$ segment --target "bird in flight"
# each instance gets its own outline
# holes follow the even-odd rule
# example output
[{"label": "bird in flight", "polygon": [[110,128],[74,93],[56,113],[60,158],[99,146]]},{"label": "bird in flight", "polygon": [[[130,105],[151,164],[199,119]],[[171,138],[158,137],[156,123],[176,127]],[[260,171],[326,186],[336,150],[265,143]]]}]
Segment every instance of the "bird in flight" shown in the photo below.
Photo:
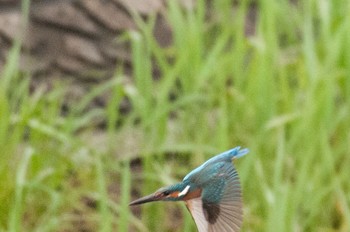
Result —
[{"label": "bird in flight", "polygon": [[195,169],[185,176],[182,182],[166,187],[161,188],[154,193],[136,200],[130,203],[131,206],[156,201],[184,201],[195,222],[199,232],[238,232],[241,226],[243,214],[242,209],[242,205],[241,189],[238,174],[234,166],[232,161],[248,153],[249,149],[241,149],[237,147],[224,152],[213,157]]}]

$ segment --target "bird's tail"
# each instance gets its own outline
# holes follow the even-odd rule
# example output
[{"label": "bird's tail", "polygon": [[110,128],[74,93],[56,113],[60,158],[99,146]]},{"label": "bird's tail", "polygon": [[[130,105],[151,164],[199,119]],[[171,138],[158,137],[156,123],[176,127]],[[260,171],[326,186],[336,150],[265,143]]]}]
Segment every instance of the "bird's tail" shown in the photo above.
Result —
[{"label": "bird's tail", "polygon": [[249,154],[249,150],[248,148],[240,149],[240,147],[237,147],[231,150],[231,151],[235,153],[233,157],[233,159],[236,159],[241,157],[247,154],[248,152]]}]

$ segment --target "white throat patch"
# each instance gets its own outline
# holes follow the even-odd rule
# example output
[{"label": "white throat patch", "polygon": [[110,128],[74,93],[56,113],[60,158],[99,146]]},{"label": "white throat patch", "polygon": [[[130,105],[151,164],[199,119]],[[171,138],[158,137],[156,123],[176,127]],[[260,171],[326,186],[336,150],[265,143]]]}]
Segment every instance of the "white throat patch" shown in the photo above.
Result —
[{"label": "white throat patch", "polygon": [[188,184],[178,195],[178,197],[182,196],[187,194],[190,187]]}]

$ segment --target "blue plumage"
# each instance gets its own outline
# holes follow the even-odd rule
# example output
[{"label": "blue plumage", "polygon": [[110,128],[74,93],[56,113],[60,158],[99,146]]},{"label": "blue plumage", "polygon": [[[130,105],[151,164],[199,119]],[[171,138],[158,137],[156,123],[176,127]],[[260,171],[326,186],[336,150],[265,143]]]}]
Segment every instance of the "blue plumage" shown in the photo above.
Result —
[{"label": "blue plumage", "polygon": [[233,159],[242,157],[243,156],[249,152],[248,148],[240,150],[240,148],[239,146],[234,148],[217,155],[208,160],[200,166],[195,169],[185,176],[183,180],[184,181],[192,175],[194,175],[207,166],[221,161],[223,162],[227,162],[231,163]]},{"label": "blue plumage", "polygon": [[236,170],[231,160],[244,156],[250,151],[247,149],[240,149],[240,147],[236,147],[232,149],[217,155],[213,157],[192,171],[184,177],[183,181],[174,185],[163,188],[150,195],[131,202],[130,205],[134,205],[154,201],[177,201],[181,200],[185,201],[187,207],[191,213],[197,225],[199,232],[236,232],[240,229],[242,221],[242,207],[240,181]]}]

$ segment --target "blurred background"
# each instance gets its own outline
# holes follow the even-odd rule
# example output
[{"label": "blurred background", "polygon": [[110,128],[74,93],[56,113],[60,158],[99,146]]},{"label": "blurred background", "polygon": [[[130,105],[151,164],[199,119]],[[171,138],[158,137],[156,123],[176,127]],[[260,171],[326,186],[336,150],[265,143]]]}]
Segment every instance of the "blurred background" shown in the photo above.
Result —
[{"label": "blurred background", "polygon": [[182,0],[89,0],[64,1],[46,0],[0,0],[0,231],[70,232],[111,231],[197,231],[191,217],[183,203],[157,203],[131,208],[127,205],[131,200],[154,191],[160,187],[180,181],[188,172],[215,154],[239,145],[250,149],[250,153],[235,163],[242,182],[244,206],[244,222],[242,231],[287,231],[346,232],[350,231],[350,27],[350,1],[304,0],[257,1],[205,0],[188,1]]}]

